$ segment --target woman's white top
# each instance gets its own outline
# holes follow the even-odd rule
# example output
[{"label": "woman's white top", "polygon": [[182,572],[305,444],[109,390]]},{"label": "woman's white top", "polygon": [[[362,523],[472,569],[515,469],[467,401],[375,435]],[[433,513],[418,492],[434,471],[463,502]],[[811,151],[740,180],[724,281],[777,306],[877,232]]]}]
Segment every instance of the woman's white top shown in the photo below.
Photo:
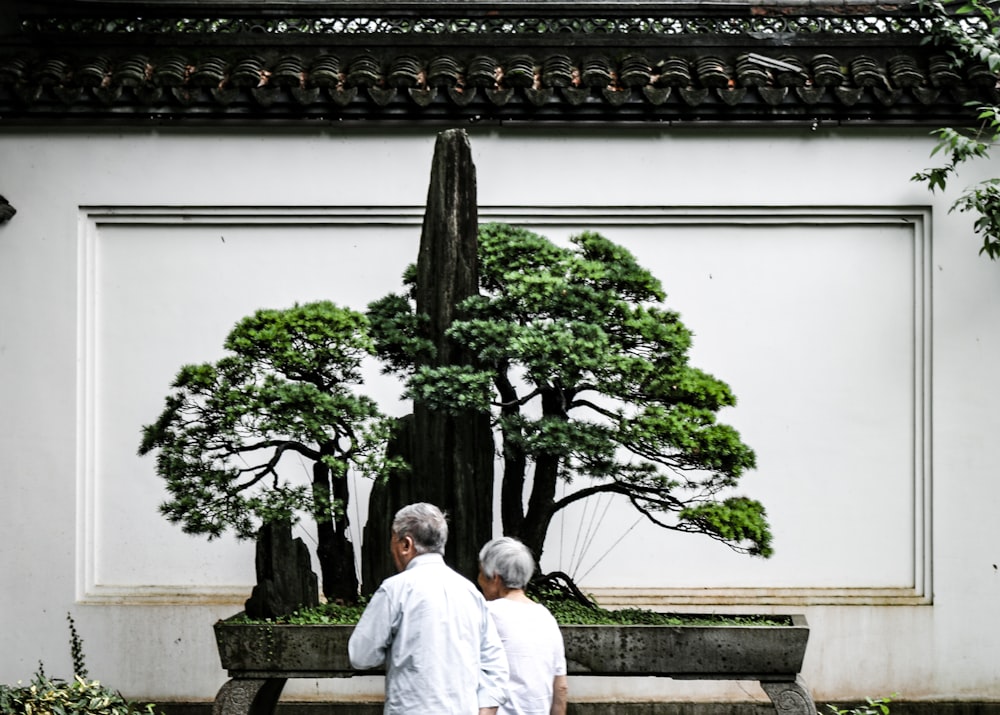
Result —
[{"label": "woman's white top", "polygon": [[567,674],[563,639],[557,623],[549,611],[541,604],[501,598],[487,602],[507,654],[510,671],[507,702],[499,708],[498,715],[549,715],[553,696],[553,683],[555,676]]}]

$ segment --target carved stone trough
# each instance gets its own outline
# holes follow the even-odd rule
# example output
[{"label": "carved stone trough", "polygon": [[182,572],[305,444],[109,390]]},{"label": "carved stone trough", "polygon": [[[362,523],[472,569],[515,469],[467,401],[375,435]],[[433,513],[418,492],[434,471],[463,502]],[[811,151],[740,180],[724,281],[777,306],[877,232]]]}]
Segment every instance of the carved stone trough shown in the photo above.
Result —
[{"label": "carved stone trough", "polygon": [[[788,625],[682,625],[678,626],[562,625],[569,674],[592,676],[656,676],[677,679],[758,680],[779,715],[816,715],[812,696],[799,676],[810,630],[803,615],[768,616],[777,621],[787,620]],[[287,679],[347,677],[374,672],[353,670],[347,658],[347,644],[353,625],[263,625],[221,621],[214,626],[221,660],[231,679],[222,686],[216,698],[212,715],[271,715]]]}]

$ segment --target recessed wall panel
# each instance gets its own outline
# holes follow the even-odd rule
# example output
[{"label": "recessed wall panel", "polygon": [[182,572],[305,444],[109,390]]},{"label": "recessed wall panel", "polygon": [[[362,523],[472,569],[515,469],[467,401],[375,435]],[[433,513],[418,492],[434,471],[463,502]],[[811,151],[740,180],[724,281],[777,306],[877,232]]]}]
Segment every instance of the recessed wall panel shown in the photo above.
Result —
[{"label": "recessed wall panel", "polygon": [[[765,503],[774,530],[776,555],[768,561],[739,555],[704,537],[663,532],[616,498],[593,499],[564,511],[551,528],[542,567],[571,572],[586,589],[612,600],[724,602],[731,600],[863,601],[874,598],[923,603],[930,592],[927,441],[930,286],[926,268],[930,248],[922,210],[885,208],[691,208],[649,207],[481,207],[480,220],[510,220],[561,241],[582,230],[596,230],[629,248],[663,283],[668,301],[695,335],[691,362],[731,384],[740,404],[721,413],[757,452],[758,468],[745,477],[738,491]],[[399,287],[400,273],[416,257],[422,211],[420,207],[208,208],[180,209],[97,207],[83,210],[81,268],[81,595],[86,600],[141,601],[245,596],[253,579],[252,545],[226,539],[210,543],[165,522],[155,509],[164,496],[151,457],[136,457],[141,425],[156,419],[171,379],[181,364],[215,360],[233,323],[256,309],[326,298],[362,310],[367,302]],[[407,408],[397,401],[399,386],[371,366],[368,391],[399,415]],[[363,488],[356,520],[363,520]]]}]

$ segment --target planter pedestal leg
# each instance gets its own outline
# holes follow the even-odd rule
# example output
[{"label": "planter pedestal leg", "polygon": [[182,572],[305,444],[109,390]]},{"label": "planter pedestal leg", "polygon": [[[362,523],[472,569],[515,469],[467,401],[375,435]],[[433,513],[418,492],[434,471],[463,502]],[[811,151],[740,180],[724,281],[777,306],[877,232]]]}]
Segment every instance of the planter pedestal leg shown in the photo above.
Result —
[{"label": "planter pedestal leg", "polygon": [[817,711],[811,695],[801,678],[797,677],[794,681],[760,681],[761,686],[774,705],[775,711],[780,715],[815,715]]},{"label": "planter pedestal leg", "polygon": [[286,678],[270,678],[266,679],[231,679],[220,688],[213,705],[212,715],[272,715],[286,681]]}]

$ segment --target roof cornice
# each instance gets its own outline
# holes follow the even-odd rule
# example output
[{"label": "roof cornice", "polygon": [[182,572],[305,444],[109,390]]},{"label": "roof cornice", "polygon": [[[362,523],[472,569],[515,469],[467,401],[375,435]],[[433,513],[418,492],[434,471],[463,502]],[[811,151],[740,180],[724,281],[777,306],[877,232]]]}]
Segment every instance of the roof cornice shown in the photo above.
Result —
[{"label": "roof cornice", "polygon": [[912,3],[887,5],[857,2],[622,2],[410,2],[364,3],[342,0],[273,2],[90,0],[58,0],[46,3],[15,2],[8,11],[7,33],[0,36],[0,124],[23,123],[192,121],[211,122],[304,121],[515,121],[609,124],[671,122],[781,123],[791,121],[936,125],[967,119],[967,100],[996,101],[996,76],[981,66],[956,70],[942,52],[924,42],[927,26]]}]

